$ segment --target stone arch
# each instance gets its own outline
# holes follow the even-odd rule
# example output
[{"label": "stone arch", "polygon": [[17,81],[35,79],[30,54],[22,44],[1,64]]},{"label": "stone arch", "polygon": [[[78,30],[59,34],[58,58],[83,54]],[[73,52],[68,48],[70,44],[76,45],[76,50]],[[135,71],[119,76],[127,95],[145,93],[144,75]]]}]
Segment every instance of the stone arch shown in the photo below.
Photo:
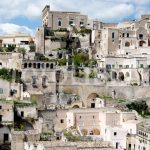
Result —
[{"label": "stone arch", "polygon": [[27,68],[27,63],[24,63],[24,68]]},{"label": "stone arch", "polygon": [[115,79],[116,81],[117,77],[117,73],[113,71],[112,74],[112,79]]},{"label": "stone arch", "polygon": [[83,136],[86,136],[88,133],[87,129],[82,129],[81,132]]},{"label": "stone arch", "polygon": [[32,67],[32,63],[29,63],[28,66],[30,69]]},{"label": "stone arch", "polygon": [[96,93],[91,93],[87,98],[87,108],[95,108],[95,103],[96,97],[100,96]]},{"label": "stone arch", "polygon": [[96,128],[94,128],[93,131],[93,135],[100,135],[100,130]]},{"label": "stone arch", "polygon": [[50,65],[50,69],[53,69],[54,68],[54,64],[52,62]]},{"label": "stone arch", "polygon": [[126,72],[125,76],[128,77],[130,77],[130,73],[128,72]]},{"label": "stone arch", "polygon": [[142,40],[140,41],[139,42],[139,46],[142,47],[144,46],[142,45],[146,43],[146,42]]},{"label": "stone arch", "polygon": [[125,79],[124,74],[123,72],[119,72],[119,77],[118,77],[120,81],[124,81],[124,77]]},{"label": "stone arch", "polygon": [[79,105],[74,105],[75,106],[71,107],[75,109],[80,108]]},{"label": "stone arch", "polygon": [[37,66],[37,64],[35,63],[33,63],[33,68],[36,68]]},{"label": "stone arch", "polygon": [[39,69],[40,69],[41,64],[39,62],[37,65],[38,70]]},{"label": "stone arch", "polygon": [[49,68],[49,63],[46,63],[46,68]]},{"label": "stone arch", "polygon": [[126,41],[125,43],[125,47],[130,47],[130,42]]},{"label": "stone arch", "polygon": [[45,64],[43,62],[41,66],[43,67],[41,68],[45,68]]}]

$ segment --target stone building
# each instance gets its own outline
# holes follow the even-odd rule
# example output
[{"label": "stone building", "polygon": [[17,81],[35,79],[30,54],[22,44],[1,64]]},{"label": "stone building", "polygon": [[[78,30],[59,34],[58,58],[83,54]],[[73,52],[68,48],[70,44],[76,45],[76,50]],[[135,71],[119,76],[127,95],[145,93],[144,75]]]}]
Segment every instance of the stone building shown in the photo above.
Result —
[{"label": "stone building", "polygon": [[[23,90],[23,91],[27,91],[30,95],[31,97],[33,96],[37,96],[38,103],[41,106],[53,104],[55,104],[57,103],[56,92],[56,84],[55,67],[55,63],[53,62],[32,61],[24,61],[22,65],[23,69],[22,70]],[[38,99],[38,96],[42,96],[43,97],[39,97]],[[40,100],[42,99],[43,101]]]},{"label": "stone building", "polygon": [[137,135],[135,135],[131,134],[127,136],[127,150],[137,150],[135,149],[142,150],[146,150],[150,149],[150,131],[149,126],[150,128],[150,124],[149,120],[138,124],[137,127]]},{"label": "stone building", "polygon": [[9,150],[10,148],[11,138],[12,140],[11,133],[11,128],[13,127],[14,121],[14,106],[12,101],[4,101],[4,100],[2,101],[1,99],[0,104],[0,149],[3,149],[1,150],[5,149]]},{"label": "stone building", "polygon": [[81,13],[79,12],[67,12],[55,11],[51,11],[50,6],[48,5],[46,5],[42,12],[42,21],[44,28],[45,26],[51,28],[53,30],[59,29],[62,28],[67,28],[71,25],[75,26],[77,28],[84,27],[82,26],[87,26],[87,19],[88,19],[86,15],[79,14]]},{"label": "stone building", "polygon": [[3,100],[3,102],[1,99],[0,104],[0,120],[1,124],[7,125],[12,124],[13,124],[14,120],[14,114],[13,116],[14,113],[14,109],[13,111],[14,105],[13,107],[13,102],[12,102],[8,100],[9,101],[5,100],[7,101]]},{"label": "stone building", "polygon": [[25,48],[26,50],[30,50],[30,44],[34,43],[33,40],[33,39],[30,34],[22,33],[16,33],[12,34],[5,34],[1,36],[2,42],[2,47],[8,47],[8,45],[13,45],[17,48]]}]

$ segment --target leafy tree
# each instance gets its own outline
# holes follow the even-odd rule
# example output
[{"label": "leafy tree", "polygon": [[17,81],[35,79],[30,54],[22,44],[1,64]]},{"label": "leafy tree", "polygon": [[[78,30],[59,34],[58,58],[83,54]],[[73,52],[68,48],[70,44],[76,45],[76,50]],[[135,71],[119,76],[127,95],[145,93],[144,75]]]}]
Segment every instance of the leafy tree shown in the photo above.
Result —
[{"label": "leafy tree", "polygon": [[0,52],[4,52],[4,50],[1,46],[0,48]]},{"label": "leafy tree", "polygon": [[25,55],[27,50],[24,48],[18,48],[18,52],[21,53],[22,53],[23,57],[23,59]]},{"label": "leafy tree", "polygon": [[86,65],[84,66],[88,66],[89,60],[89,55],[85,53],[78,53],[73,56],[73,61],[75,66],[81,66],[81,64]]},{"label": "leafy tree", "polygon": [[17,45],[13,45],[9,44],[6,50],[7,52],[11,52],[15,50],[16,46]]},{"label": "leafy tree", "polygon": [[129,108],[128,109],[132,110],[136,110],[140,115],[150,115],[150,113],[148,109],[148,104],[147,106],[146,101],[141,101],[137,102],[133,102],[130,104],[125,105]]},{"label": "leafy tree", "polygon": [[30,52],[35,52],[36,48],[34,44],[31,44],[30,47]]},{"label": "leafy tree", "polygon": [[97,74],[96,72],[92,70],[89,75],[89,78],[96,78]]}]

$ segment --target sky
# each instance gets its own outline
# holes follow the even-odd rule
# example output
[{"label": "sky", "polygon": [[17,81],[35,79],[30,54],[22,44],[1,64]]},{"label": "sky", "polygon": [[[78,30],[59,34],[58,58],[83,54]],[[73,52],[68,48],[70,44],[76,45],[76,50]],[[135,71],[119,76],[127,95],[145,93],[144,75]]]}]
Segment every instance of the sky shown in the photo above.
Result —
[{"label": "sky", "polygon": [[25,32],[29,33],[33,35],[35,34],[36,29],[42,25],[41,14],[42,16],[42,9],[43,9],[45,5],[50,5],[50,9],[52,10],[63,11],[78,11],[89,16],[90,19],[97,19],[104,22],[112,22],[117,23],[127,20],[131,20],[140,18],[141,14],[150,14],[150,0],[1,0],[0,3],[0,35],[5,34],[10,34],[16,32]]}]

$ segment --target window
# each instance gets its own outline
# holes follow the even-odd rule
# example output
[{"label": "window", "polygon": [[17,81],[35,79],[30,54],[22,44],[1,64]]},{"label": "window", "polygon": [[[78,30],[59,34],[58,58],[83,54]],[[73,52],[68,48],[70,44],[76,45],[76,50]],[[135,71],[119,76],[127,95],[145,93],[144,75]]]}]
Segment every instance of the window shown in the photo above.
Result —
[{"label": "window", "polygon": [[50,66],[51,69],[55,68],[54,67],[53,63],[51,63]]},{"label": "window", "polygon": [[115,68],[115,65],[112,65],[112,68]]},{"label": "window", "polygon": [[42,84],[43,88],[46,88],[47,86],[46,82],[47,84],[47,77],[45,76],[43,77],[42,78]]},{"label": "window", "polygon": [[2,122],[2,115],[0,115],[0,122]]},{"label": "window", "polygon": [[107,64],[106,67],[106,69],[111,69],[111,65]]},{"label": "window", "polygon": [[129,65],[126,65],[125,68],[129,68]]},{"label": "window", "polygon": [[32,84],[33,86],[37,84],[37,80],[36,82],[37,78],[36,76],[32,76]]},{"label": "window", "polygon": [[58,26],[61,27],[62,25],[62,19],[60,18],[58,18]]},{"label": "window", "polygon": [[119,68],[123,68],[123,66],[121,65],[119,65]]},{"label": "window", "polygon": [[123,38],[125,35],[125,33],[123,33],[122,36]]},{"label": "window", "polygon": [[145,66],[142,64],[140,64],[140,68],[143,68]]},{"label": "window", "polygon": [[118,149],[119,145],[118,141],[117,143],[116,141],[116,149]]},{"label": "window", "polygon": [[84,26],[84,20],[83,18],[80,22],[80,25],[81,27]]},{"label": "window", "polygon": [[0,106],[0,109],[2,109],[2,106]]},{"label": "window", "polygon": [[129,143],[128,148],[131,149],[131,144],[130,145]]},{"label": "window", "polygon": [[24,68],[27,68],[27,63],[24,63]]},{"label": "window", "polygon": [[9,135],[8,134],[4,134],[4,143],[9,140]]},{"label": "window", "polygon": [[29,68],[33,67],[32,66],[32,63],[29,63]]},{"label": "window", "polygon": [[80,115],[80,120],[82,118]]},{"label": "window", "polygon": [[74,23],[74,19],[70,19],[69,21],[69,25],[73,25]]},{"label": "window", "polygon": [[49,68],[49,63],[47,63],[46,66],[46,68]]},{"label": "window", "polygon": [[91,108],[95,108],[95,103],[91,103]]},{"label": "window", "polygon": [[116,38],[115,37],[115,33],[113,31],[112,33],[112,39]]},{"label": "window", "polygon": [[117,132],[114,132],[114,136],[118,135],[117,134]]},{"label": "window", "polygon": [[126,41],[128,42],[125,42],[125,47],[129,47],[130,46],[130,42]]},{"label": "window", "polygon": [[127,33],[127,37],[129,37],[129,33]]},{"label": "window", "polygon": [[143,39],[143,34],[139,34],[139,39]]},{"label": "window", "polygon": [[21,117],[24,117],[24,113],[25,112],[21,111]]},{"label": "window", "polygon": [[60,123],[64,123],[64,119],[62,119],[61,118]]}]

